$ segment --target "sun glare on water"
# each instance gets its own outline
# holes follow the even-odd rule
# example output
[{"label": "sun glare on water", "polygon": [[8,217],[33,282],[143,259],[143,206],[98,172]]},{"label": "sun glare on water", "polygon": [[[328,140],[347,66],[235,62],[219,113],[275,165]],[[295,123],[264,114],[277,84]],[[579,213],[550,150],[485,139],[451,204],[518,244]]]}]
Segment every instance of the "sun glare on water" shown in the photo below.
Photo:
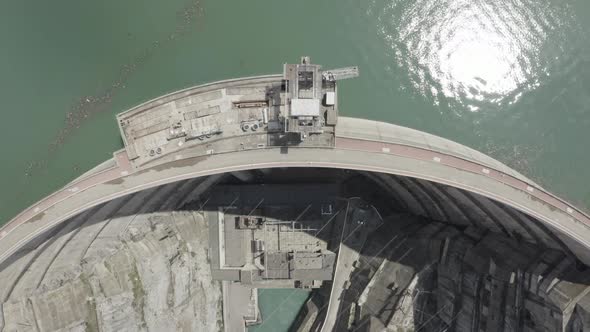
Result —
[{"label": "sun glare on water", "polygon": [[524,93],[537,87],[541,78],[547,75],[547,59],[541,53],[547,46],[559,48],[559,35],[552,32],[565,23],[565,14],[550,6],[544,0],[531,3],[523,1],[489,0],[418,0],[414,1],[393,1],[388,9],[379,14],[378,21],[379,27],[391,49],[397,65],[407,72],[413,88],[430,97],[438,104],[444,99],[449,102],[458,103],[470,111],[478,111],[482,105],[513,103]]}]

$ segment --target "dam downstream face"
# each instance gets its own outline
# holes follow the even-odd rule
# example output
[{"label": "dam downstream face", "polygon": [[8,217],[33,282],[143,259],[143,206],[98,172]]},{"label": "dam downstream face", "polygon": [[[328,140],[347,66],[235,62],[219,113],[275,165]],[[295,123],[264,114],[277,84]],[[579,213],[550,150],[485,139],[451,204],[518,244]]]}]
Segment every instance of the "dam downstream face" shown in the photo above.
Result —
[{"label": "dam downstream face", "polygon": [[[474,193],[418,179],[377,173],[327,169],[296,169],[284,168],[225,174],[214,179],[194,178],[146,190],[111,201],[84,212],[36,239],[0,266],[3,326],[7,330],[20,326],[30,326],[32,330],[56,330],[62,328],[94,329],[217,330],[232,322],[224,313],[228,269],[221,273],[219,248],[225,248],[224,264],[228,267],[243,265],[249,257],[232,256],[233,248],[243,253],[252,250],[247,238],[240,239],[237,215],[261,219],[268,229],[263,242],[267,252],[273,248],[272,233],[278,231],[280,241],[296,246],[312,246],[338,254],[333,276],[311,291],[309,300],[294,322],[292,328],[321,328],[327,318],[332,318],[334,330],[372,331],[390,327],[428,331],[452,330],[525,331],[550,330],[580,331],[587,328],[590,298],[583,295],[590,284],[587,267],[576,258],[555,232],[524,213]],[[292,280],[278,272],[271,280],[251,280],[252,284],[263,288],[263,283]],[[221,213],[225,215],[224,237],[219,235]],[[339,300],[327,305],[336,290]],[[232,239],[222,246],[214,241]],[[256,233],[257,226],[245,230]]]},{"label": "dam downstream face", "polygon": [[587,327],[587,266],[590,262],[588,231],[590,217],[509,167],[473,149],[427,133],[387,123],[339,116],[337,83],[359,75],[358,66],[325,69],[304,55],[297,64],[284,64],[282,73],[214,82],[170,93],[129,109],[116,117],[125,149],[18,215],[0,231],[0,277],[3,281],[0,323],[11,331],[27,325],[32,330],[227,330],[279,328],[270,321],[288,297],[269,312],[259,305],[258,295],[268,289],[307,290],[310,298],[285,329],[302,331],[379,330],[564,330],[579,330]]}]

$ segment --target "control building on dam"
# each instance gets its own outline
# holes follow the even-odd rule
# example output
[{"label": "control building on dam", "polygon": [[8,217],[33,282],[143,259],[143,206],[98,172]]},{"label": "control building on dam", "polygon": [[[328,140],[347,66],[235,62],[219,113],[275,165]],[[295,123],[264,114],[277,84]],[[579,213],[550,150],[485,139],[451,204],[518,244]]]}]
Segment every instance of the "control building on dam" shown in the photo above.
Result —
[{"label": "control building on dam", "polygon": [[125,147],[114,156],[14,217],[0,229],[0,330],[7,331],[242,331],[267,319],[258,309],[259,288],[308,288],[311,294],[290,329],[296,331],[590,331],[590,216],[500,162],[464,146],[430,134],[390,124],[339,116],[337,87],[341,80],[358,76],[357,67],[325,70],[305,57],[297,64],[284,64],[283,74],[233,79],[194,87],[159,97],[116,116]]}]

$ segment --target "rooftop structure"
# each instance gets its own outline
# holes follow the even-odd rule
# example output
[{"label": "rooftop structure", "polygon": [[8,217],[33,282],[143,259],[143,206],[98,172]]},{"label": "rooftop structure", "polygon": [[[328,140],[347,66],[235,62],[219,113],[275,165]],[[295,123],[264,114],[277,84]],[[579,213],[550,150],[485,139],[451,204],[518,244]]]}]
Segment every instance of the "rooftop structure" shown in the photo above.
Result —
[{"label": "rooftop structure", "polygon": [[309,57],[303,57],[300,64],[285,64],[282,80],[260,80],[247,86],[228,86],[224,88],[215,89],[215,85],[206,88],[198,94],[187,93],[185,97],[168,103],[156,103],[148,109],[139,109],[121,113],[117,118],[131,164],[136,167],[160,160],[162,156],[195,146],[204,145],[209,146],[207,153],[227,150],[261,148],[268,146],[315,146],[332,147],[334,143],[335,128],[338,117],[336,80],[358,76],[358,69],[354,67],[323,71],[320,65],[311,64]]},{"label": "rooftop structure", "polygon": [[[332,280],[336,254],[329,250],[327,241],[318,237],[321,227],[336,217],[331,213],[322,213],[322,204],[311,201],[306,196],[298,196],[294,200],[264,204],[271,199],[267,195],[279,195],[278,191],[288,187],[276,187],[261,194],[254,189],[250,194],[259,197],[259,204],[254,207],[236,207],[220,205],[217,211],[208,213],[209,226],[211,230],[210,245],[210,252],[213,259],[213,279],[237,281],[252,287],[267,288],[319,288],[324,280]],[[317,190],[325,191],[324,188],[313,187]],[[233,188],[231,192],[237,192],[239,188]],[[324,204],[330,206],[336,202]],[[330,233],[330,229],[326,229],[325,233]],[[300,215],[302,211],[306,211],[304,215]],[[338,219],[334,223],[342,221]]]}]

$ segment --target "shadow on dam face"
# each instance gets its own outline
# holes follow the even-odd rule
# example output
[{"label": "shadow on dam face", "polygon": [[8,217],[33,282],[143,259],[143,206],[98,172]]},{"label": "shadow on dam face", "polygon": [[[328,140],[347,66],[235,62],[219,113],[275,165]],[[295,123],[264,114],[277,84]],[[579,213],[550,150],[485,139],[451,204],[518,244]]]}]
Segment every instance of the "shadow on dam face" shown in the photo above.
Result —
[{"label": "shadow on dam face", "polygon": [[[359,218],[349,211],[352,200],[358,209],[372,211],[366,217],[373,220],[360,242],[350,247],[359,255],[350,268],[336,308],[335,330],[377,331],[387,328],[421,331],[525,331],[548,330],[580,331],[590,326],[590,271],[572,252],[559,234],[538,220],[514,208],[472,192],[420,179],[388,174],[319,168],[276,168],[210,177],[185,180],[138,192],[100,205],[71,218],[30,242],[0,266],[1,327],[9,329],[27,324],[38,330],[54,330],[75,326],[135,329],[145,327],[164,330],[181,326],[194,330],[221,330],[223,299],[220,282],[213,279],[211,272],[210,234],[204,214],[222,209],[236,209],[276,220],[299,221],[304,232],[307,221],[328,212],[346,218]],[[332,283],[326,282],[315,290],[292,327],[293,331],[321,329],[327,311]],[[336,252],[340,243],[346,245],[335,223],[312,233]],[[284,214],[275,208],[290,205],[294,213]],[[351,220],[362,228],[366,220]]]}]

